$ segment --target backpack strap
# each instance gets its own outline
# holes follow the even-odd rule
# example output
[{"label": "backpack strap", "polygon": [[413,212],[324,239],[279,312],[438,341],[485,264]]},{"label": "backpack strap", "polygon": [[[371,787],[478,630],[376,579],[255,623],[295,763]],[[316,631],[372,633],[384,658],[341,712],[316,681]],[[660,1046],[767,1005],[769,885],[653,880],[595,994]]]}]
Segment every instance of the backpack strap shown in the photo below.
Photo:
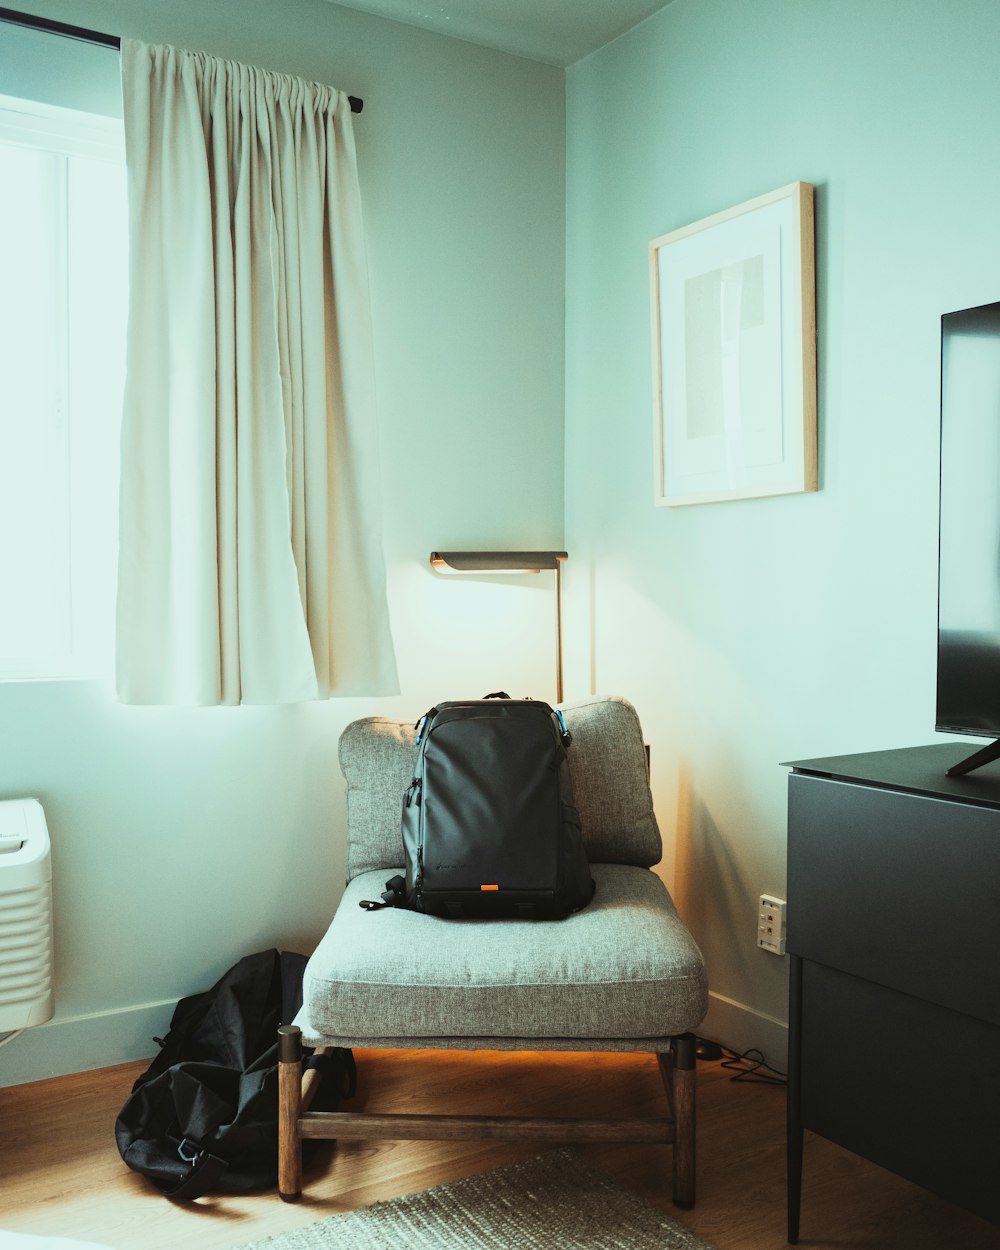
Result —
[{"label": "backpack strap", "polygon": [[405,877],[397,875],[386,882],[386,888],[380,896],[381,901],[371,900],[359,900],[359,906],[365,910],[379,910],[389,906],[405,906]]},{"label": "backpack strap", "polygon": [[427,711],[414,725],[414,729],[416,733],[415,745],[420,745],[423,736],[424,730],[431,719],[436,716],[439,710],[436,705]]}]

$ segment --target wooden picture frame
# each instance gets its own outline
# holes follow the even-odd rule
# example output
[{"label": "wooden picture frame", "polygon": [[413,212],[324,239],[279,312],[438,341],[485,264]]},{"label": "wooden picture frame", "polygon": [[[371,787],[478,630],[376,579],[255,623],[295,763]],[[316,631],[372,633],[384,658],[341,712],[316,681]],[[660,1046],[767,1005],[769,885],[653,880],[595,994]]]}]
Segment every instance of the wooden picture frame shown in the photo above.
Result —
[{"label": "wooden picture frame", "polygon": [[655,504],[674,506],[817,490],[815,285],[813,185],[799,181],[654,239],[649,245],[653,371]]}]

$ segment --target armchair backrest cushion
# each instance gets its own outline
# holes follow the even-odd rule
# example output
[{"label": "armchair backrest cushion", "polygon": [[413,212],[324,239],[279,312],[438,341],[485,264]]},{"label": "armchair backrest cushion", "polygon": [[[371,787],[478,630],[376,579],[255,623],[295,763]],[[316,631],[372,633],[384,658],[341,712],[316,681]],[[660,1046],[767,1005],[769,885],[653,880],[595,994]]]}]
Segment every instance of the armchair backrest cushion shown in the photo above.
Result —
[{"label": "armchair backrest cushion", "polygon": [[[606,697],[561,706],[573,740],[568,756],[575,800],[590,862],[627,864],[647,868],[658,862],[663,852],[649,787],[642,730],[634,707],[624,698]],[[347,785],[348,840],[347,880],[367,871],[400,867],[403,860],[400,827],[403,798],[413,774],[417,753],[413,723],[372,716],[348,724],[340,738],[339,760]]]}]

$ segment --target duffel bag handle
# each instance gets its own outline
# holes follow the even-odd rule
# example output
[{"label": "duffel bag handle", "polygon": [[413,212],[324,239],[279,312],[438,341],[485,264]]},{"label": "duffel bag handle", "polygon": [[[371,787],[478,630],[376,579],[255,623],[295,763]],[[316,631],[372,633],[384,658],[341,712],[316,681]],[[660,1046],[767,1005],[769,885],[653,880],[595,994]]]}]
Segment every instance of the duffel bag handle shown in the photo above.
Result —
[{"label": "duffel bag handle", "polygon": [[229,1167],[228,1162],[185,1138],[177,1146],[178,1157],[191,1168],[185,1178],[173,1186],[153,1180],[166,1198],[176,1201],[191,1201],[216,1188],[216,1184]]}]

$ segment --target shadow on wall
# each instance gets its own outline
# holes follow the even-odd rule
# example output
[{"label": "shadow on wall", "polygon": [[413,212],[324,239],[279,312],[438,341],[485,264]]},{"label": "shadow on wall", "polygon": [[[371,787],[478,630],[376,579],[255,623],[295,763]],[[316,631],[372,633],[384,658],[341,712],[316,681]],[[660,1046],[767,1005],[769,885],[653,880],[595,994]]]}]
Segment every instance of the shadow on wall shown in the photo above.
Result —
[{"label": "shadow on wall", "polygon": [[[731,985],[753,984],[757,947],[749,944],[753,915],[754,887],[745,874],[745,866],[723,837],[718,824],[697,789],[690,766],[683,761],[679,764],[674,855],[674,898],[678,909],[703,949],[710,974],[724,964]],[[713,949],[721,941],[726,941],[724,960],[713,958]]]}]

